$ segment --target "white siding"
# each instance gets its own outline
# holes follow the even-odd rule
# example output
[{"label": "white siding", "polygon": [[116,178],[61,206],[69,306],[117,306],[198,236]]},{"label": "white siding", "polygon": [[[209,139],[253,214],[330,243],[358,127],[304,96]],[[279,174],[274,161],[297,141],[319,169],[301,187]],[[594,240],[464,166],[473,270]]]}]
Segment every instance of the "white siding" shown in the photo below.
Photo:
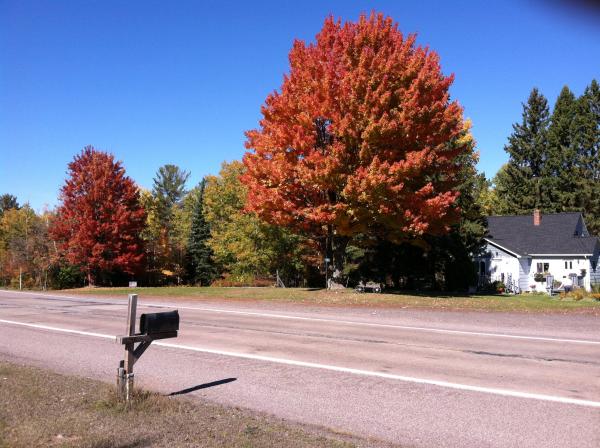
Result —
[{"label": "white siding", "polygon": [[486,263],[488,267],[488,274],[491,281],[502,281],[506,283],[510,280],[519,285],[521,284],[519,275],[520,269],[520,264],[517,257],[505,251],[490,244],[486,248]]},{"label": "white siding", "polygon": [[[588,270],[589,274],[588,276],[590,280],[590,285],[600,285],[600,248],[597,248],[596,253],[594,254],[589,262],[589,268]],[[595,269],[593,268],[595,265]]]},{"label": "white siding", "polygon": [[529,282],[531,267],[533,266],[531,258],[520,258],[519,261],[519,287],[521,291],[529,291],[530,280]]},{"label": "white siding", "polygon": [[563,283],[569,280],[569,274],[576,274],[578,278],[581,277],[582,270],[586,270],[586,275],[582,279],[586,288],[589,289],[589,280],[590,264],[588,260],[582,256],[580,257],[569,257],[565,256],[549,257],[533,257],[529,279],[530,284],[537,284],[537,291],[546,284],[544,283],[536,283],[534,277],[538,270],[537,265],[540,263],[549,265],[547,272],[548,272],[553,276],[555,280]]}]

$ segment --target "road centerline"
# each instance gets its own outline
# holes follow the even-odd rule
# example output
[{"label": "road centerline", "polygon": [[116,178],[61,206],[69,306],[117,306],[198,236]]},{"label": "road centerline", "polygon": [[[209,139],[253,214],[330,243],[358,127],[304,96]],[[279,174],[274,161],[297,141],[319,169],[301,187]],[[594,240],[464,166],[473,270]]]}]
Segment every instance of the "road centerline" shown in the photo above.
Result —
[{"label": "road centerline", "polygon": [[[308,368],[318,369],[363,376],[372,377],[433,386],[458,390],[490,394],[516,398],[535,400],[595,408],[600,408],[600,401],[596,401],[518,391],[507,389],[486,387],[422,378],[401,375],[397,374],[358,369],[340,366],[309,362],[290,359],[212,349],[194,346],[155,341],[154,345],[162,347],[225,356],[273,363]],[[32,323],[0,319],[0,323],[37,329],[108,339],[115,339],[114,335],[105,334]]]},{"label": "road centerline", "polygon": [[[158,308],[174,308],[226,314],[244,315],[249,316],[270,318],[275,319],[319,322],[372,327],[386,328],[447,334],[511,339],[540,341],[556,343],[566,343],[592,345],[600,345],[600,341],[582,339],[564,338],[557,338],[527,335],[518,335],[502,333],[482,332],[429,327],[368,322],[322,318],[298,316],[274,313],[264,313],[249,311],[218,309],[220,308],[198,307],[175,304],[154,304],[143,303],[139,307]],[[32,295],[54,299],[74,299],[83,303],[90,303],[120,305],[126,304],[122,301],[116,302],[114,301],[110,302],[92,298],[88,299],[83,297],[56,295],[18,291],[13,292],[18,293]]]}]

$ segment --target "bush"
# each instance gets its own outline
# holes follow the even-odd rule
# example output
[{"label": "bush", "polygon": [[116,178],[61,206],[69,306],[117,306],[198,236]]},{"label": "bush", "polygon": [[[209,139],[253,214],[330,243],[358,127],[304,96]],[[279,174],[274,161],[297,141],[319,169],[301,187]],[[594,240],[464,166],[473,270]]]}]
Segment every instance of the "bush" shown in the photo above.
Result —
[{"label": "bush", "polygon": [[579,288],[569,292],[564,292],[560,294],[561,299],[570,299],[575,301],[579,301],[582,300],[587,297],[594,297],[594,295],[589,294],[586,290],[582,288]]},{"label": "bush", "polygon": [[506,288],[506,285],[501,281],[495,281],[491,283],[492,291],[499,293],[501,293],[505,292]]},{"label": "bush", "polygon": [[49,273],[49,277],[51,286],[56,289],[68,289],[83,286],[85,281],[84,275],[77,266],[65,264],[63,265],[56,265],[52,267]]}]

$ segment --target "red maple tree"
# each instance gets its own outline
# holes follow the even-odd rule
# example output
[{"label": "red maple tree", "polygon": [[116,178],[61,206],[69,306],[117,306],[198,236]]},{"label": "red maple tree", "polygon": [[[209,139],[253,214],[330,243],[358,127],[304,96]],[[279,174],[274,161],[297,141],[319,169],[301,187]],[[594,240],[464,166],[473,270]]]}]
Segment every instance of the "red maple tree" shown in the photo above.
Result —
[{"label": "red maple tree", "polygon": [[143,260],[143,246],[139,235],[145,224],[146,214],[139,201],[139,191],[134,183],[126,174],[121,162],[115,161],[113,155],[96,150],[91,146],[87,146],[68,164],[68,177],[60,193],[61,204],[58,208],[50,230],[51,235],[57,242],[61,254],[70,263],[81,266],[87,276],[89,285],[93,285],[98,273],[118,270],[130,274],[136,273]]},{"label": "red maple tree", "polygon": [[396,242],[416,241],[426,234],[444,234],[460,215],[456,205],[459,164],[458,157],[472,150],[472,144],[466,141],[461,106],[450,98],[449,89],[454,77],[442,75],[438,54],[415,44],[415,35],[403,36],[391,18],[374,13],[354,23],[336,21],[331,17],[327,18],[314,43],[309,44],[296,40],[289,55],[290,71],[284,78],[281,89],[267,96],[259,129],[248,131],[244,163],[247,169],[241,180],[248,186],[247,208],[271,223],[282,225],[315,237],[327,247],[327,254],[335,256],[336,245],[343,248],[343,241],[359,233],[374,235]]}]

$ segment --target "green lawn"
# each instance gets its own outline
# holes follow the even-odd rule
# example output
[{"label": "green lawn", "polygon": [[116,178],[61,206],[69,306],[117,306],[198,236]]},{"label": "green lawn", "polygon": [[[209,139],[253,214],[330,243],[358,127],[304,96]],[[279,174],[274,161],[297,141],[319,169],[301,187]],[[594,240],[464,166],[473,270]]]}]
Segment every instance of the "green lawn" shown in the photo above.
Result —
[{"label": "green lawn", "polygon": [[436,295],[397,293],[371,294],[358,294],[352,290],[330,291],[322,289],[292,288],[281,289],[277,288],[257,288],[189,287],[150,287],[146,288],[86,288],[61,291],[67,294],[83,294],[101,296],[125,296],[130,293],[136,293],[145,298],[161,298],[197,300],[211,300],[262,301],[327,306],[364,306],[418,308],[426,308],[442,310],[502,311],[525,312],[576,312],[600,314],[600,301],[589,298],[577,301],[544,295],[523,294],[515,296],[505,295]]}]

